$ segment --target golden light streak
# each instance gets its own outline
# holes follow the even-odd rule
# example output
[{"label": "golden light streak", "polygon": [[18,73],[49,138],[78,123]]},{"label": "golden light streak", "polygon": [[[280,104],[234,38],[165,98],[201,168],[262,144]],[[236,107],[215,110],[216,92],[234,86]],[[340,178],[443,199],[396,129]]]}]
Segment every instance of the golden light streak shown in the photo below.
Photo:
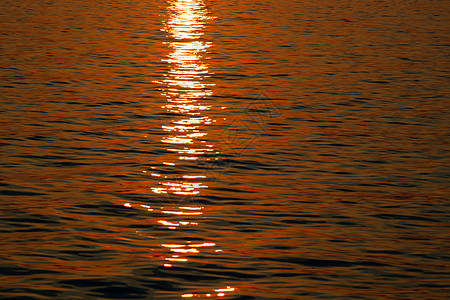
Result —
[{"label": "golden light streak", "polygon": [[192,247],[211,247],[217,245],[214,243],[205,243],[201,244],[189,245]]},{"label": "golden light streak", "polygon": [[193,139],[189,138],[184,138],[173,136],[171,137],[166,137],[160,141],[164,142],[162,143],[179,144],[191,144],[193,143]]},{"label": "golden light streak", "polygon": [[164,220],[160,220],[157,222],[163,225],[170,226],[178,226],[181,224],[169,222]]},{"label": "golden light streak", "polygon": [[227,288],[215,289],[214,290],[214,291],[219,292],[226,292],[235,291],[235,288],[233,288],[229,286],[225,287]]},{"label": "golden light streak", "polygon": [[175,244],[162,244],[163,247],[172,248],[180,248],[185,247],[185,245]]},{"label": "golden light streak", "polygon": [[175,249],[170,249],[171,251],[181,253],[199,253],[199,251],[198,250],[194,248],[188,249],[181,249],[173,248]]},{"label": "golden light streak", "polygon": [[189,260],[185,258],[167,258],[166,256],[165,260],[172,261],[181,262],[185,262]]},{"label": "golden light streak", "polygon": [[200,210],[204,208],[205,207],[191,207],[183,206],[178,208],[180,209],[195,210]]},{"label": "golden light streak", "polygon": [[[201,170],[201,162],[209,160],[211,154],[219,154],[209,140],[208,129],[215,121],[208,114],[213,113],[213,105],[206,103],[213,94],[214,83],[209,82],[209,65],[207,59],[208,51],[214,44],[203,39],[204,29],[210,18],[202,0],[169,0],[169,17],[165,23],[163,30],[171,40],[166,44],[171,48],[171,52],[162,61],[166,63],[169,69],[161,80],[155,82],[163,86],[161,94],[167,101],[160,107],[172,117],[161,128],[164,135],[160,140],[165,146],[168,153],[163,162],[159,163],[158,170],[149,171],[151,178],[159,181],[157,187],[150,187],[153,192],[169,199],[172,205],[157,210],[167,215],[167,220],[158,220],[157,223],[167,229],[176,230],[199,224],[188,220],[202,215],[204,207],[182,203],[192,199],[208,186],[204,181],[208,177]],[[189,260],[182,255],[187,256],[204,251],[214,252],[215,243],[209,242],[198,242],[192,245],[190,240],[183,244],[175,240],[167,241],[160,245],[172,255],[164,258],[164,267],[172,267],[172,263],[184,263]],[[184,293],[183,298],[219,296],[224,292],[220,289],[213,295],[212,290],[207,294]]]},{"label": "golden light streak", "polygon": [[204,213],[202,212],[190,212],[174,211],[162,211],[162,212],[167,214],[184,215],[201,215]]}]

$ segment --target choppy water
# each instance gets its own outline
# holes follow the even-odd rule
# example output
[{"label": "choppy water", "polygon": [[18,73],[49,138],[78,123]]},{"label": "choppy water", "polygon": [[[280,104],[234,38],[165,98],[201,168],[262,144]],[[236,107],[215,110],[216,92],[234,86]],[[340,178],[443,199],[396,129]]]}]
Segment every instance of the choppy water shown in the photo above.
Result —
[{"label": "choppy water", "polygon": [[448,134],[449,17],[445,1],[256,1],[188,0],[112,1],[5,1],[0,2],[1,187],[0,244],[0,298],[10,299],[447,299],[450,295]]}]

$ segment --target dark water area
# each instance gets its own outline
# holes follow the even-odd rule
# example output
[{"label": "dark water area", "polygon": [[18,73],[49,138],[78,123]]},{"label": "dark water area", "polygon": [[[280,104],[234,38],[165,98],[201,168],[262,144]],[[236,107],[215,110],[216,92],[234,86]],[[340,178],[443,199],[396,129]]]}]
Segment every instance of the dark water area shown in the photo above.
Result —
[{"label": "dark water area", "polygon": [[444,1],[299,1],[295,0],[239,1],[206,0],[62,1],[0,1],[0,299],[446,299],[450,298],[449,183],[449,5]]}]

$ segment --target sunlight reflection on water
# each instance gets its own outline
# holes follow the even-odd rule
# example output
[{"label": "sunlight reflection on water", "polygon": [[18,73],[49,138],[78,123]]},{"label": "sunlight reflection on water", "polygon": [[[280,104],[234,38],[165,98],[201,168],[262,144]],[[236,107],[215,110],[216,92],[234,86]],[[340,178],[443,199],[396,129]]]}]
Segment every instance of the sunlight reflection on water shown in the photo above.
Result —
[{"label": "sunlight reflection on water", "polygon": [[448,203],[448,83],[448,25],[441,1],[333,1],[252,0],[228,1],[220,0],[48,1],[0,0],[2,46],[0,58],[0,124],[0,195],[3,201],[0,222],[0,298],[61,299],[162,299],[222,297],[265,300],[308,299],[448,299]]},{"label": "sunlight reflection on water", "polygon": [[[168,8],[169,16],[164,25],[163,29],[174,41],[166,43],[173,50],[164,60],[170,67],[162,82],[165,86],[161,94],[168,102],[161,107],[175,116],[170,123],[161,125],[162,131],[169,133],[160,140],[163,143],[172,145],[167,150],[169,154],[179,154],[178,158],[174,156],[170,162],[164,161],[163,165],[173,167],[175,175],[163,175],[164,172],[151,174],[162,179],[157,187],[151,187],[154,193],[167,196],[175,206],[170,209],[162,209],[162,213],[169,215],[184,216],[200,216],[204,207],[195,205],[194,196],[199,194],[201,190],[208,187],[202,180],[206,178],[206,174],[198,173],[187,173],[179,168],[183,162],[191,163],[200,160],[210,160],[204,156],[211,153],[218,154],[213,145],[209,144],[205,139],[208,134],[207,126],[217,121],[204,114],[213,108],[211,105],[201,103],[202,99],[214,94],[210,88],[215,85],[208,82],[209,74],[206,52],[212,46],[211,42],[201,40],[205,23],[212,19],[209,14],[203,2],[199,0],[181,0],[171,2]],[[165,257],[164,267],[170,268],[176,263],[183,263],[188,262],[188,255],[196,254],[205,248],[213,248],[214,252],[221,253],[221,249],[214,249],[216,243],[208,242],[196,244],[186,240],[184,244],[174,244],[164,243],[160,245],[170,250],[171,254]],[[184,293],[181,298],[225,296],[225,292],[231,292],[236,290],[228,286],[225,288],[217,288],[208,293]],[[190,221],[176,221],[158,220],[159,224],[173,230],[188,226],[195,226],[199,223]],[[191,205],[185,203],[188,198]]]},{"label": "sunlight reflection on water", "polygon": [[[169,18],[165,21],[163,29],[173,41],[166,43],[172,50],[167,59],[163,59],[170,67],[162,82],[165,86],[161,94],[168,102],[162,107],[175,116],[168,125],[162,125],[162,129],[169,134],[163,137],[161,142],[175,146],[167,149],[170,152],[178,153],[179,157],[173,157],[171,161],[163,164],[170,165],[179,170],[181,161],[188,162],[203,159],[201,155],[215,151],[214,146],[209,144],[203,138],[207,137],[206,125],[216,122],[204,114],[213,107],[199,101],[213,94],[211,88],[214,84],[207,82],[209,70],[205,55],[207,50],[213,43],[201,40],[205,23],[211,19],[202,1],[172,1],[168,8]],[[188,174],[164,175],[165,181],[160,181],[160,186],[152,188],[153,192],[160,194],[165,194],[169,197],[176,195],[190,196],[199,194],[200,190],[208,186],[201,182],[192,182],[188,180],[204,178],[204,174]]]}]

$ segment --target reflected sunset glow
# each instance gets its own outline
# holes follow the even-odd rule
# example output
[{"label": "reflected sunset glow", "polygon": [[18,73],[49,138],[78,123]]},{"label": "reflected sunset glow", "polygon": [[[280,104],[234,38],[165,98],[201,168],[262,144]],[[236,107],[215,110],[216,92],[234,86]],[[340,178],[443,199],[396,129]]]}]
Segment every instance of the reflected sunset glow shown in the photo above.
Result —
[{"label": "reflected sunset glow", "polygon": [[0,111],[0,196],[2,200],[0,255],[0,299],[268,299],[450,299],[449,172],[448,88],[450,39],[445,1],[238,1],[214,0],[56,1],[1,0]]},{"label": "reflected sunset glow", "polygon": [[171,158],[169,163],[165,161],[162,165],[176,167],[167,175],[161,176],[164,172],[153,173],[153,177],[160,177],[168,180],[159,182],[159,186],[151,188],[154,193],[167,195],[168,197],[185,196],[191,196],[199,194],[207,185],[201,182],[190,182],[191,178],[196,180],[207,177],[198,173],[177,175],[184,166],[188,168],[197,161],[204,159],[202,156],[208,153],[214,152],[212,144],[205,149],[205,139],[208,134],[205,127],[216,121],[203,114],[211,109],[211,105],[199,102],[212,95],[211,84],[206,81],[209,76],[208,66],[205,55],[212,43],[201,39],[206,22],[211,19],[202,1],[179,0],[171,2],[168,8],[169,16],[162,29],[172,41],[166,43],[172,50],[163,61],[169,65],[170,69],[164,76],[161,94],[168,102],[161,107],[168,112],[177,116],[167,124],[162,125],[161,129],[169,134],[160,139],[162,143],[173,145],[166,150],[177,155]]},{"label": "reflected sunset glow", "polygon": [[[209,74],[206,52],[212,46],[211,42],[202,40],[205,25],[211,18],[208,13],[203,2],[199,0],[180,0],[170,2],[168,9],[168,18],[162,29],[171,41],[166,43],[172,51],[163,60],[169,67],[162,82],[161,94],[167,101],[160,107],[174,117],[167,123],[162,125],[161,129],[166,133],[160,140],[164,145],[169,145],[164,161],[158,166],[153,166],[150,175],[161,180],[158,185],[150,188],[154,193],[166,198],[172,205],[158,209],[158,213],[166,214],[167,218],[158,220],[158,225],[174,231],[199,225],[196,218],[202,217],[204,207],[196,205],[194,197],[200,194],[202,190],[207,188],[205,171],[198,164],[211,159],[207,156],[220,153],[207,141],[208,135],[208,127],[217,121],[210,118],[207,114],[213,107],[205,101],[214,94],[210,88],[215,85],[208,82]],[[186,263],[195,255],[201,252],[207,252],[216,255],[223,250],[215,248],[217,243],[204,241],[194,243],[188,240],[181,244],[179,240],[167,240],[159,245],[168,251],[164,258],[163,265],[167,268],[172,268],[175,264]],[[236,289],[229,287],[223,288],[210,289],[204,293],[191,293],[180,295],[184,298],[199,297],[224,297],[226,292],[231,292]]]}]

